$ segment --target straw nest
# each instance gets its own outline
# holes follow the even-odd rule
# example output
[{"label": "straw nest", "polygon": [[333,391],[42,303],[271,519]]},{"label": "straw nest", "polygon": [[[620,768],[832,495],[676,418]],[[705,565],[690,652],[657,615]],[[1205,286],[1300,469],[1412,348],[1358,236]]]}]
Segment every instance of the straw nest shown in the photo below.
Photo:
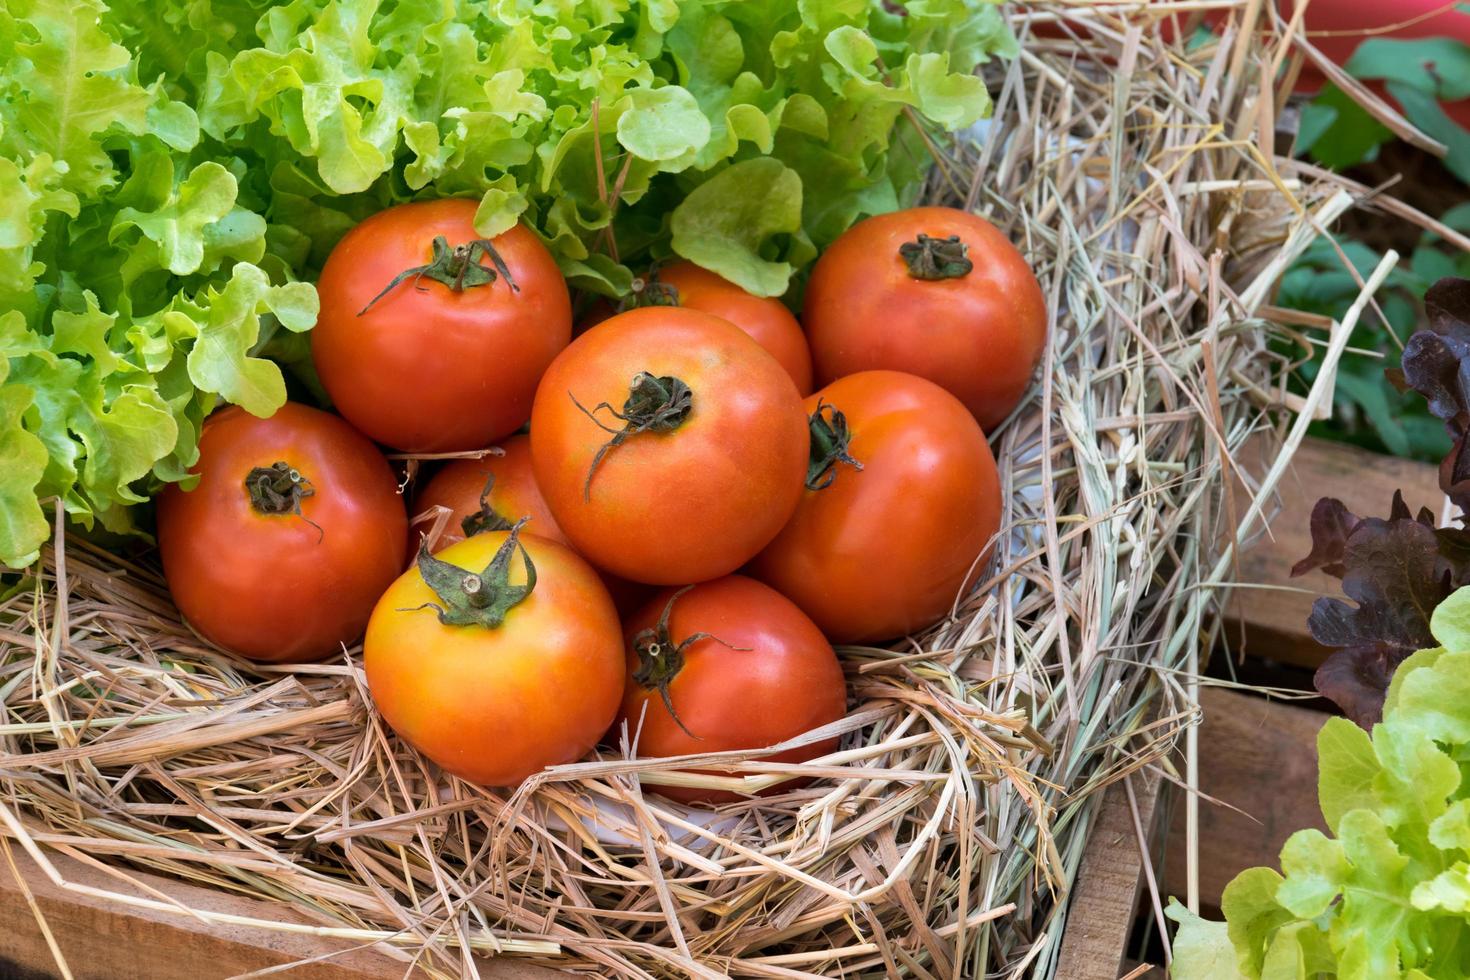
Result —
[{"label": "straw nest", "polygon": [[[1049,975],[1055,969],[1069,895],[1103,788],[1148,766],[1182,780],[1169,754],[1194,715],[1187,679],[1210,640],[1210,609],[1231,567],[1220,529],[1257,522],[1272,481],[1240,497],[1226,493],[1234,452],[1280,408],[1283,368],[1269,297],[1278,273],[1353,200],[1334,179],[1275,160],[1271,147],[1282,99],[1263,83],[1299,57],[1241,22],[1261,16],[1259,0],[1223,0],[1110,8],[1041,2],[1014,10],[1023,55],[994,69],[995,119],[978,145],[939,145],[930,199],[971,207],[1003,226],[1034,264],[1056,317],[1035,393],[994,438],[1006,492],[1005,531],[982,581],[943,624],[888,649],[844,649],[852,702],[848,718],[806,738],[842,735],[841,751],[802,768],[814,783],[707,815],[691,814],[647,791],[681,778],[763,789],[791,770],[752,753],[698,757],[721,777],[678,776],[667,762],[629,761],[625,746],[536,777],[508,798],[442,776],[390,735],[370,708],[356,649],[334,662],[292,670],[258,669],[211,649],[180,624],[149,556],[129,562],[64,535],[0,606],[0,825],[42,863],[51,849],[120,870],[145,868],[235,893],[289,904],[329,935],[371,943],[440,976],[472,975],[485,953],[526,956],[605,977]],[[1197,18],[1206,8],[1228,13],[1234,27],[1186,46],[1158,27],[1159,17]]]}]

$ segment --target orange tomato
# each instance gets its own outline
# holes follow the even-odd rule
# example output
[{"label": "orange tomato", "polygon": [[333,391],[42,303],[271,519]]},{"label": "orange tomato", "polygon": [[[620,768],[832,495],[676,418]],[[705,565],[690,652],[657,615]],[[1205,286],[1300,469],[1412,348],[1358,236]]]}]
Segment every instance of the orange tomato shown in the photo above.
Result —
[{"label": "orange tomato", "polygon": [[595,564],[622,577],[655,584],[679,584],[727,575],[757,553],[782,527],[801,494],[809,439],[801,401],[789,376],[771,356],[739,329],[712,315],[684,308],[648,307],[617,315],[580,337],[549,367],[534,404],[531,431],[532,460],[538,483],[561,529],[576,549]]},{"label": "orange tomato", "polygon": [[474,783],[507,787],[546,767],[576,761],[594,746],[616,715],[622,692],[624,671],[620,627],[612,602],[593,569],[566,546],[532,535],[489,530],[420,560],[391,585],[373,610],[364,642],[364,662],[372,701],[394,731],[445,770]]},{"label": "orange tomato", "polygon": [[[437,552],[466,538],[465,521],[478,530],[504,530],[523,517],[532,518],[526,526],[527,532],[564,543],[565,539],[541,493],[532,470],[528,436],[517,434],[499,444],[502,454],[454,460],[443,466],[415,496],[411,546],[416,550],[419,536],[431,529],[436,518],[427,515],[436,508],[444,508],[450,513],[430,550]],[[493,477],[488,499],[493,515],[483,515],[482,496]]]},{"label": "orange tomato", "polygon": [[[483,447],[517,430],[528,418],[536,386],[546,367],[571,338],[570,293],[554,259],[533,232],[520,224],[490,240],[488,252],[472,225],[477,202],[460,198],[404,204],[374,215],[348,232],[331,252],[317,284],[322,310],[311,336],[315,368],[340,413],[374,440],[410,452],[468,451]],[[415,273],[388,289],[406,271]],[[417,274],[438,261],[435,271]]]},{"label": "orange tomato", "polygon": [[360,637],[377,598],[403,567],[407,521],[393,473],[378,449],[338,417],[289,402],[268,419],[257,418],[234,406],[212,415],[204,425],[194,472],[200,480],[192,491],[170,484],[158,498],[158,539],[168,586],[181,613],[200,634],[227,650],[264,662],[297,662],[329,656]]},{"label": "orange tomato", "polygon": [[[847,707],[843,671],[828,641],[814,623],[789,600],[767,586],[746,577],[730,576],[679,590],[664,590],[627,622],[627,680],[620,717],[637,736],[637,753],[646,758],[769,747],[842,718]],[[737,794],[719,790],[652,785],[657,792],[679,801],[711,803],[738,800]],[[839,741],[834,738],[769,756],[772,761],[802,762],[834,752]],[[787,791],[796,785],[788,780],[766,793]]]},{"label": "orange tomato", "polygon": [[[979,558],[999,528],[1001,510],[1000,484],[994,459],[980,427],[960,402],[930,381],[894,372],[874,371],[846,376],[806,400],[814,415],[813,462],[804,496],[790,522],[751,565],[751,573],[779,590],[802,608],[834,643],[859,643],[885,640],[917,631],[942,618],[979,571]],[[862,468],[838,461],[842,451]]]},{"label": "orange tomato", "polygon": [[819,386],[860,371],[879,369],[901,371],[929,379],[960,398],[987,432],[1004,421],[1027,390],[1047,339],[1047,315],[1042,290],[1024,258],[997,228],[981,217],[952,208],[920,207],[869,218],[853,226],[833,243],[815,264],[804,299],[803,314]]},{"label": "orange tomato", "polygon": [[795,317],[778,298],[754,296],[715,273],[688,261],[681,261],[656,268],[650,275],[643,291],[650,303],[668,303],[712,314],[727,320],[751,336],[787,370],[801,395],[805,396],[812,391],[812,362],[805,335]]},{"label": "orange tomato", "polygon": [[[431,549],[434,553],[465,539],[465,520],[470,520],[475,534],[487,530],[504,530],[523,517],[531,518],[525,532],[565,544],[569,543],[554,518],[536,482],[531,461],[529,438],[519,434],[499,444],[504,455],[456,460],[439,469],[415,499],[416,519],[410,533],[410,551],[417,551],[419,538],[433,526],[435,516],[424,516],[439,506],[451,512]],[[646,600],[651,590],[646,586],[600,571],[602,579],[620,612],[634,609]],[[482,496],[492,474],[495,479],[489,497],[492,515],[483,514]]]}]

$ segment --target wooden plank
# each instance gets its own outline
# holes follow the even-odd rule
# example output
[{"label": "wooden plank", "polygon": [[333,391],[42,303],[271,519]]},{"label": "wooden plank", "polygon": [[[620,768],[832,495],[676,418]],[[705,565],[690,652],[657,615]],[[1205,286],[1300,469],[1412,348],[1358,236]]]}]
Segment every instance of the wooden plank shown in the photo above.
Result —
[{"label": "wooden plank", "polygon": [[[1317,802],[1317,770],[1316,735],[1328,716],[1321,712],[1224,689],[1208,687],[1201,689],[1202,726],[1199,739],[1201,792],[1239,810],[1200,801],[1200,892],[1202,902],[1215,907],[1226,884],[1243,869],[1256,866],[1279,866],[1279,849],[1291,833],[1310,827],[1326,830]],[[1166,893],[1182,898],[1186,894],[1184,806],[1176,806],[1169,834],[1164,872]]]},{"label": "wooden plank", "polygon": [[[1117,980],[1123,970],[1126,948],[1143,882],[1144,857],[1141,853],[1133,814],[1123,782],[1115,783],[1106,790],[1083,855],[1065,921],[1065,932],[1055,976],[1069,980]],[[1138,809],[1138,822],[1148,839],[1153,840],[1155,807],[1159,790],[1159,775],[1147,770],[1130,777]]]},{"label": "wooden plank", "polygon": [[[405,977],[406,963],[383,952],[346,940],[203,922],[193,917],[131,906],[57,887],[13,841],[10,851],[73,976],[79,980],[113,980],[118,977],[142,977],[151,980],[211,980],[334,953],[329,960],[292,967],[279,975],[298,980],[362,980]],[[0,915],[5,923],[4,940],[0,942],[0,977],[24,979],[61,976],[39,925],[10,867],[0,858]],[[148,873],[128,872],[139,881],[197,909],[279,921],[310,922],[282,904],[250,900]],[[476,959],[483,980],[565,980],[567,974],[512,959]],[[66,881],[148,898],[118,879],[65,856],[53,854],[48,856]]]},{"label": "wooden plank", "polygon": [[[1437,512],[1445,499],[1438,485],[1437,469],[1432,465],[1380,455],[1344,444],[1309,438],[1302,443],[1280,488],[1282,508],[1270,523],[1270,531],[1242,553],[1240,581],[1252,587],[1237,589],[1227,609],[1227,617],[1246,626],[1246,654],[1312,668],[1318,667],[1329,651],[1312,641],[1305,624],[1316,596],[1341,594],[1338,581],[1319,571],[1292,579],[1290,568],[1312,550],[1309,525],[1311,510],[1321,495],[1340,498],[1352,512],[1363,516],[1387,514],[1395,490],[1401,489],[1412,509],[1427,506]],[[1248,450],[1242,461],[1249,470],[1259,475],[1269,462],[1259,450],[1253,456]],[[1233,625],[1227,637],[1233,645],[1238,635]]]}]

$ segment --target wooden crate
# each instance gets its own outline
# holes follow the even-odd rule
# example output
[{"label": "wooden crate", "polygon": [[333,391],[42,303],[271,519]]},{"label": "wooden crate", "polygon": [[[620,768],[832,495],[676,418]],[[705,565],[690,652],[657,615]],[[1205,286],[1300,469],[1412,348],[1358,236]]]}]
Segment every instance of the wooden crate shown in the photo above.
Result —
[{"label": "wooden crate", "polygon": [[[1202,801],[1199,810],[1199,886],[1203,912],[1217,916],[1221,892],[1235,875],[1251,866],[1278,866],[1280,848],[1293,832],[1310,827],[1326,830],[1317,801],[1316,735],[1328,716],[1320,701],[1292,701],[1208,686],[1201,689],[1200,791],[1214,803]],[[1428,506],[1437,512],[1444,500],[1435,466],[1375,454],[1337,443],[1308,439],[1298,451],[1280,489],[1282,508],[1271,522],[1270,533],[1242,553],[1238,589],[1226,609],[1229,647],[1217,655],[1248,656],[1257,675],[1295,673],[1290,681],[1301,682],[1304,669],[1315,669],[1330,652],[1313,641],[1306,626],[1313,601],[1321,595],[1341,595],[1338,581],[1319,571],[1293,579],[1289,569],[1310,551],[1309,514],[1319,495],[1337,496],[1357,515],[1385,514],[1395,490],[1402,490],[1410,507]],[[1125,954],[1129,930],[1152,911],[1145,898],[1132,811],[1121,790],[1109,794],[1098,830],[1089,843],[1068,929],[1060,977],[1097,980],[1135,974]],[[1162,899],[1187,895],[1185,818],[1181,792],[1170,789],[1157,800],[1151,792],[1146,798],[1147,812],[1159,811],[1158,884]],[[1259,474],[1270,460],[1259,458],[1246,464]]]},{"label": "wooden crate", "polygon": [[[44,918],[74,977],[102,979],[125,975],[161,980],[223,977],[322,956],[329,958],[290,969],[288,976],[310,980],[353,980],[404,976],[405,963],[387,953],[338,940],[207,922],[183,915],[124,905],[61,888],[49,880],[25,854],[12,846],[13,867],[0,868],[0,908],[9,926],[0,949],[0,978],[59,976],[39,919]],[[1326,716],[1318,709],[1207,687],[1202,692],[1201,791],[1224,805],[1200,807],[1200,886],[1203,904],[1214,907],[1226,882],[1246,867],[1275,863],[1284,838],[1299,828],[1323,825],[1316,803],[1315,735]],[[1281,490],[1284,506],[1265,537],[1241,557],[1241,581],[1258,588],[1239,589],[1226,612],[1244,632],[1246,656],[1302,667],[1315,667],[1327,653],[1306,634],[1306,616],[1316,595],[1336,592],[1336,581],[1320,573],[1291,580],[1289,567],[1309,551],[1308,516],[1319,493],[1338,495],[1357,513],[1384,512],[1395,489],[1402,488],[1412,507],[1442,501],[1434,468],[1309,439],[1300,450]],[[1108,790],[1082,862],[1056,972],[1067,980],[1112,980],[1133,970],[1125,955],[1136,917],[1146,912],[1141,833],[1164,856],[1158,885],[1163,895],[1185,895],[1183,807],[1162,823],[1158,778],[1139,775]],[[248,918],[300,919],[284,907],[135,872],[143,886],[191,906]],[[520,960],[479,958],[477,965],[485,980],[547,980],[565,974]],[[76,860],[50,855],[67,882],[109,891],[130,890],[114,877]]]},{"label": "wooden crate", "polygon": [[[54,884],[17,845],[9,845],[9,861],[0,861],[0,915],[7,925],[0,946],[0,979],[11,980],[62,976],[39,924],[43,919],[75,980],[116,980],[122,976],[148,980],[212,980],[322,957],[318,962],[294,966],[278,975],[296,980],[362,980],[404,977],[408,964],[400,958],[345,940],[208,922],[187,915],[132,906]],[[46,856],[68,884],[155,900],[165,897],[196,909],[242,917],[315,925],[282,904],[249,899],[155,875],[130,871],[128,876],[148,889],[140,890],[89,864],[53,853]],[[493,960],[479,956],[476,962],[483,980],[564,980],[565,974],[509,958]]]},{"label": "wooden crate", "polygon": [[[1200,790],[1222,805],[1200,804],[1200,892],[1202,904],[1216,909],[1222,889],[1238,872],[1253,866],[1278,866],[1280,848],[1290,834],[1306,827],[1326,828],[1317,803],[1316,736],[1327,716],[1320,701],[1305,705],[1217,688],[1206,688],[1201,693]],[[1310,551],[1309,514],[1319,495],[1337,496],[1357,515],[1386,514],[1395,490],[1401,490],[1412,509],[1427,506],[1438,513],[1444,500],[1435,466],[1380,455],[1337,443],[1307,439],[1294,458],[1290,475],[1281,485],[1282,511],[1271,521],[1271,533],[1242,554],[1241,581],[1252,587],[1238,590],[1229,606],[1231,655],[1249,657],[1268,678],[1272,669],[1316,668],[1329,652],[1313,641],[1305,625],[1314,599],[1322,595],[1341,595],[1338,581],[1318,571],[1293,580],[1290,567]],[[1178,806],[1168,829],[1163,891],[1183,897],[1186,892],[1184,813]]]}]

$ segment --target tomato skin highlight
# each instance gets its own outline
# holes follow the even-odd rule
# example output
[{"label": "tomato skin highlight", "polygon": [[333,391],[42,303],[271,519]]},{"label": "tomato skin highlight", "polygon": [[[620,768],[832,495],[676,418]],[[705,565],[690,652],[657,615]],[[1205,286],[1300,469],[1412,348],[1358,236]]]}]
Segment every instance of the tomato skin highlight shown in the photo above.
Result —
[{"label": "tomato skin highlight", "polygon": [[[952,208],[920,207],[864,219],[839,237],[816,262],[804,298],[802,321],[810,341],[818,386],[864,370],[894,370],[917,375],[939,384],[964,402],[987,432],[1004,421],[1026,392],[1047,340],[1047,314],[1041,286],[1023,256],[997,228],[981,217]],[[912,278],[899,249],[922,234],[940,239],[959,234],[974,268],[964,276],[930,281]]]},{"label": "tomato skin highlight", "polygon": [[[627,684],[619,717],[638,738],[639,757],[658,757],[768,747],[843,718],[847,709],[844,673],[829,642],[814,623],[783,595],[751,578],[734,575],[697,585],[674,600],[668,630],[675,644],[696,632],[707,632],[717,639],[699,639],[684,651],[685,664],[669,685],[670,699],[680,719],[697,738],[684,731],[666,708],[657,690],[645,688],[634,679],[641,661],[633,649],[633,638],[641,631],[655,626],[676,589],[664,590],[630,618],[626,626]],[[718,790],[645,784],[651,790],[685,803],[722,803],[743,798],[739,794]],[[839,740],[834,738],[766,757],[776,762],[803,762],[835,751]],[[805,782],[790,780],[760,794],[784,793]]]},{"label": "tomato skin highlight", "polygon": [[[536,483],[531,464],[529,438],[522,433],[500,442],[499,447],[504,454],[452,460],[435,473],[415,497],[413,509],[416,518],[436,507],[444,507],[451,512],[439,536],[430,547],[436,553],[465,539],[462,524],[464,519],[481,513],[480,498],[490,477],[495,479],[490,495],[490,504],[499,515],[512,523],[523,517],[532,518],[522,531],[565,544],[565,539]],[[420,535],[432,528],[433,518],[426,518],[411,527],[410,549],[416,551]]]},{"label": "tomato skin highlight", "polygon": [[[549,368],[534,404],[531,431],[532,458],[537,480],[558,523],[575,549],[599,567],[624,578],[655,584],[681,584],[719,577],[737,569],[774,537],[796,506],[804,480],[809,441],[801,401],[789,376],[769,354],[738,328],[710,314],[676,307],[647,307],[617,315],[577,339]],[[594,457],[613,436],[585,414],[604,401],[621,412],[635,374],[681,378],[693,392],[689,416],[674,430],[636,433],[608,452],[593,471]],[[622,425],[604,409],[597,417],[616,426]]]},{"label": "tomato skin highlight", "polygon": [[811,356],[804,333],[796,318],[778,298],[754,296],[715,273],[688,261],[680,261],[657,269],[658,282],[674,287],[678,294],[678,305],[718,316],[732,323],[753,338],[785,368],[803,397],[811,393],[813,385]]},{"label": "tomato skin highlight", "polygon": [[341,414],[375,441],[409,452],[469,451],[488,445],[518,429],[528,418],[536,386],[547,365],[571,339],[571,304],[567,288],[553,257],[529,229],[519,224],[493,239],[519,290],[513,291],[502,275],[492,283],[454,291],[436,280],[405,280],[374,303],[372,299],[403,271],[429,262],[436,235],[455,247],[479,238],[473,227],[474,200],[446,199],[395,206],[369,218],[347,233],[330,254],[317,285],[322,309],[312,336],[313,357],[319,376]]},{"label": "tomato skin highlight", "polygon": [[[368,440],[334,415],[289,402],[268,419],[259,419],[236,407],[225,408],[205,421],[195,472],[201,479],[191,492],[170,484],[159,497],[157,510],[159,546],[170,591],[184,618],[211,643],[261,662],[302,662],[330,656],[360,638],[376,599],[404,566],[407,519],[393,474],[386,460]],[[285,461],[310,480],[313,493],[300,500],[301,514],[261,514],[252,507],[245,480],[253,469]]]},{"label": "tomato skin highlight", "polygon": [[896,372],[874,371],[846,376],[806,400],[811,411],[823,400],[845,414],[852,436],[848,452],[864,466],[861,471],[838,463],[833,481],[823,490],[807,490],[790,522],[750,566],[750,573],[786,595],[808,614],[834,643],[876,642],[910,634],[940,620],[983,567],[977,561],[999,528],[1002,507],[999,478],[991,450],[975,420],[953,396],[926,380]]},{"label": "tomato skin highlight", "polygon": [[[621,629],[611,600],[593,569],[566,546],[531,534],[519,538],[535,565],[538,578],[533,593],[509,611],[499,628],[442,625],[432,609],[416,607],[439,600],[415,567],[404,573],[385,591],[371,617],[364,642],[364,665],[376,708],[397,734],[448,772],[477,784],[509,787],[548,766],[574,762],[593,748],[616,714],[624,686]],[[442,559],[469,570],[483,570],[509,535],[507,531],[480,533],[439,553]],[[510,563],[512,584],[526,582],[520,554]]]}]

